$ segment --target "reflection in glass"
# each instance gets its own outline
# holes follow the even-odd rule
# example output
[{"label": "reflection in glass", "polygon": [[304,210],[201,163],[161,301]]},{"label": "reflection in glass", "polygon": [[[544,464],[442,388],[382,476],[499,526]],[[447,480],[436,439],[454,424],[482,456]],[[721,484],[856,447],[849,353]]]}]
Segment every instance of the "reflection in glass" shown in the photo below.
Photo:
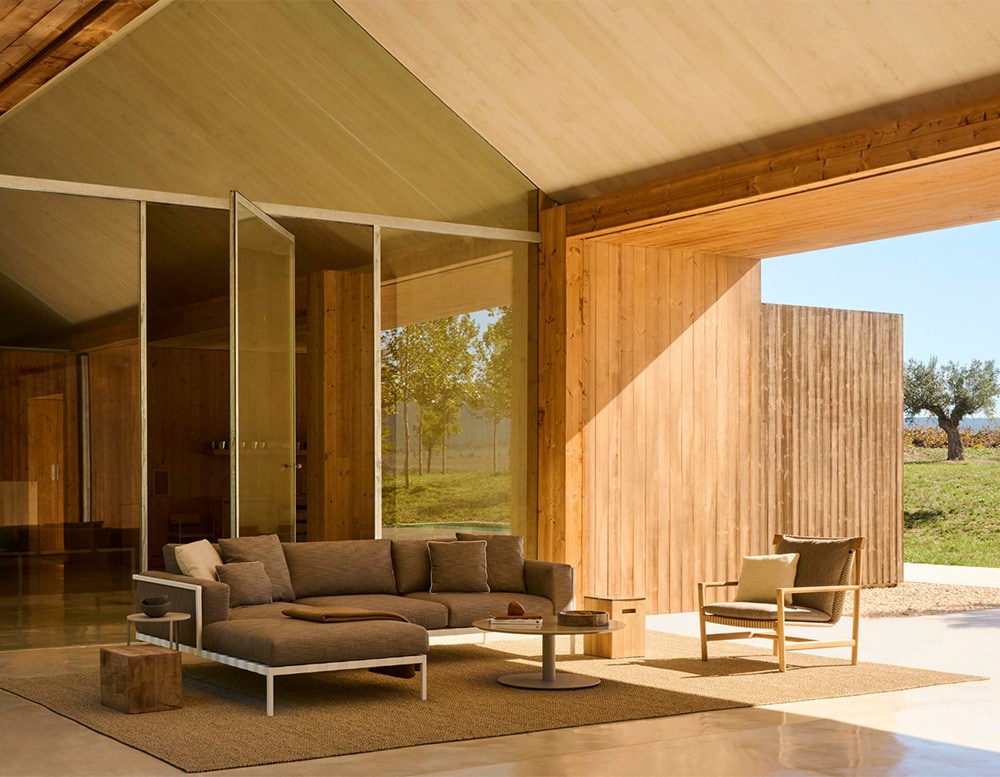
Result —
[{"label": "reflection in glass", "polygon": [[0,650],[99,643],[120,639],[125,615],[132,611],[132,574],[140,567],[141,478],[139,308],[139,224],[137,204],[76,197],[0,190],[0,359]]},{"label": "reflection in glass", "polygon": [[529,323],[527,247],[519,244],[449,236],[426,235],[383,230],[382,285],[383,537],[454,536],[455,529],[527,534],[529,453],[527,352]]},{"label": "reflection in glass", "polygon": [[235,515],[238,535],[277,534],[285,541],[295,540],[295,378],[294,239],[291,234],[235,192],[233,196],[234,240],[232,310],[234,335],[232,340],[233,432],[232,453]]}]

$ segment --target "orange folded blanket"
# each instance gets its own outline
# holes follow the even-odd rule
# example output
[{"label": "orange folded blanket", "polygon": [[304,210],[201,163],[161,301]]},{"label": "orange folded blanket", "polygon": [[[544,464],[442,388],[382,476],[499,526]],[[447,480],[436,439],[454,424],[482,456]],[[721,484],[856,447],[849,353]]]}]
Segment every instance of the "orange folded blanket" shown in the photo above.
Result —
[{"label": "orange folded blanket", "polygon": [[409,622],[403,615],[397,613],[344,606],[332,607],[316,607],[304,605],[295,605],[281,611],[284,616],[324,623],[332,623],[371,620],[394,620]]}]

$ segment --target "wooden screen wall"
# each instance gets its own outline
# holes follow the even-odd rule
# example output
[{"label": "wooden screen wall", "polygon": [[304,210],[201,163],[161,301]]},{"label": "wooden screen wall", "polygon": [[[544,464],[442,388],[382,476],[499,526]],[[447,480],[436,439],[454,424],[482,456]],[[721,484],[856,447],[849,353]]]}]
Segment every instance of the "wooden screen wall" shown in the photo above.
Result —
[{"label": "wooden screen wall", "polygon": [[836,536],[863,535],[867,540],[864,562],[866,584],[895,584],[902,580],[902,431],[903,421],[902,368],[902,315],[775,305],[764,305],[762,320],[764,363],[763,389],[767,428],[765,435],[764,492],[768,531]]},{"label": "wooden screen wall", "polygon": [[735,576],[742,554],[765,550],[768,539],[760,521],[759,327],[760,293],[759,261],[588,241],[583,252],[583,295],[584,346],[577,377],[584,390],[582,496],[584,538],[581,583],[583,595],[603,597],[645,596],[649,612],[688,610],[696,605],[696,581]]}]

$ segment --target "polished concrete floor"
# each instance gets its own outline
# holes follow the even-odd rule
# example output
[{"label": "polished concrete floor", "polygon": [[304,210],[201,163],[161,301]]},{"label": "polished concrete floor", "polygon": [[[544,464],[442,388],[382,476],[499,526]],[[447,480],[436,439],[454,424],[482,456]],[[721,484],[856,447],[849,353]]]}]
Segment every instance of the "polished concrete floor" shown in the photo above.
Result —
[{"label": "polished concrete floor", "polygon": [[[999,775],[1000,767],[1000,680],[988,680],[876,695],[715,712],[472,741],[221,772],[230,777],[308,775],[434,775],[464,777],[475,775],[559,776],[722,775]],[[0,692],[0,775],[34,776],[177,775],[181,771],[4,692]],[[911,618],[865,619],[862,628],[862,660],[961,672],[994,678],[1000,674],[1000,609]],[[0,652],[0,675],[56,673],[97,666],[97,651],[93,646]],[[694,614],[649,617],[647,627],[695,635],[698,626]],[[948,569],[907,567],[907,579],[949,579],[960,583]],[[1000,586],[1000,572],[984,573],[968,584]]]}]

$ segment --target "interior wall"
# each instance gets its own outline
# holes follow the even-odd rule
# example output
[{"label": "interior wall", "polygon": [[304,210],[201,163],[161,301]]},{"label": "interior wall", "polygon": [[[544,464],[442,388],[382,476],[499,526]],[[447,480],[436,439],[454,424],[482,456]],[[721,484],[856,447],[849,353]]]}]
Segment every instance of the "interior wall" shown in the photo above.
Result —
[{"label": "interior wall", "polygon": [[764,359],[763,401],[765,410],[764,500],[768,531],[833,536],[865,536],[864,584],[896,584],[902,580],[902,431],[904,414],[902,380],[903,319],[902,315],[767,304],[763,305],[762,332]]}]

